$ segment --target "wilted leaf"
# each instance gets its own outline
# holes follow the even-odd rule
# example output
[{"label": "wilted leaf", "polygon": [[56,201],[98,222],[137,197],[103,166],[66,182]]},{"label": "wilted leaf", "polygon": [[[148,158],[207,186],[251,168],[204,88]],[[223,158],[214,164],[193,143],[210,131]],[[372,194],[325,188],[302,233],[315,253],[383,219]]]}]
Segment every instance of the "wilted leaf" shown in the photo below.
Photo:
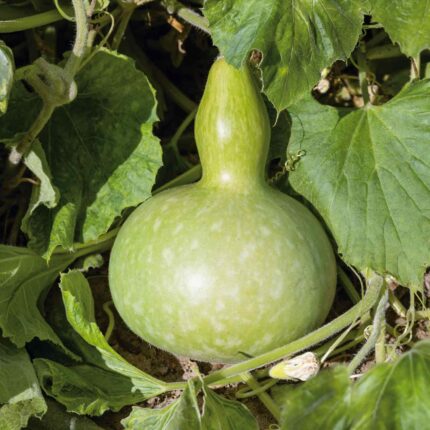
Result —
[{"label": "wilted leaf", "polygon": [[292,104],[308,93],[318,80],[322,69],[331,65],[336,59],[346,59],[355,47],[360,33],[363,19],[362,2],[358,0],[316,0],[311,2],[304,0],[286,0],[281,2],[277,0],[209,0],[205,3],[204,12],[209,21],[213,40],[229,63],[239,67],[253,48],[263,52],[263,66],[264,90],[270,100],[279,111]]},{"label": "wilted leaf", "polygon": [[46,405],[39,386],[33,366],[25,349],[19,349],[8,341],[0,338],[0,405],[3,404],[0,408],[0,428],[3,430],[19,430],[26,427],[30,417],[33,416],[41,417],[46,411]]},{"label": "wilted leaf", "polygon": [[307,151],[295,170],[290,175],[290,181],[293,187],[313,204],[327,223],[337,242],[340,253],[347,262],[361,269],[370,268],[380,273],[390,273],[404,284],[413,287],[421,287],[426,266],[430,263],[430,154],[428,148],[428,136],[430,132],[430,81],[426,80],[405,87],[395,98],[381,106],[369,106],[340,117],[340,113],[334,108],[319,105],[314,101],[307,101],[291,109],[293,122],[291,142],[288,150],[294,152],[300,149]]},{"label": "wilted leaf", "polygon": [[380,22],[393,41],[398,43],[403,53],[409,56],[416,56],[425,49],[430,47],[430,0],[398,0],[394,1],[388,0],[371,0],[371,12],[373,20]]}]

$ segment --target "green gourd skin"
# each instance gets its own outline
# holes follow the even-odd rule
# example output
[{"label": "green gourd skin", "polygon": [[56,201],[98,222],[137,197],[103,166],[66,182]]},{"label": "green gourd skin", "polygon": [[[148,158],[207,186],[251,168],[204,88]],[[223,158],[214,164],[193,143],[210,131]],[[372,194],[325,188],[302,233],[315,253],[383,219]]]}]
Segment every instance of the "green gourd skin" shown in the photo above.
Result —
[{"label": "green gourd skin", "polygon": [[270,124],[262,98],[247,66],[239,70],[218,59],[211,68],[203,97],[196,117],[195,134],[204,175],[198,183],[167,190],[146,201],[132,213],[119,232],[111,254],[109,274],[111,292],[116,308],[131,330],[150,343],[173,354],[207,362],[232,363],[272,350],[302,336],[322,324],[333,302],[336,282],[336,264],[332,248],[320,224],[308,209],[292,198],[270,187],[265,180],[265,167],[270,137]]}]

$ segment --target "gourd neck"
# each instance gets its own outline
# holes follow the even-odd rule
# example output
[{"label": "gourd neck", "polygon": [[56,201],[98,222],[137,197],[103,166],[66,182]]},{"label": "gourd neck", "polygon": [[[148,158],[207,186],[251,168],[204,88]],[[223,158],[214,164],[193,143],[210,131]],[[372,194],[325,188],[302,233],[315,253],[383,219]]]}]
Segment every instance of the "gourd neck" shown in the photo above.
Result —
[{"label": "gourd neck", "polygon": [[270,132],[270,125],[266,109],[259,90],[247,64],[239,70],[229,65],[221,58],[214,63],[210,71],[203,97],[198,110],[195,125],[195,135],[203,171],[201,186],[228,188],[238,191],[249,191],[260,185],[265,186],[265,167],[269,148]]}]

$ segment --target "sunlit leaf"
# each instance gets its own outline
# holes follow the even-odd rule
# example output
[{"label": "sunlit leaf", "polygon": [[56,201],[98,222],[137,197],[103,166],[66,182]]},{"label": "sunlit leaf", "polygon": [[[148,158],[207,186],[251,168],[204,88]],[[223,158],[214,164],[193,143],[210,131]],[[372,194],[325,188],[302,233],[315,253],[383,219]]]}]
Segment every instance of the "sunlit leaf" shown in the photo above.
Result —
[{"label": "sunlit leaf", "polygon": [[320,105],[314,101],[306,101],[291,109],[293,123],[291,140],[288,150],[294,153],[300,149],[306,151],[295,171],[290,174],[290,181],[293,187],[314,205],[330,228],[345,261],[361,269],[368,267],[380,273],[390,273],[406,285],[417,288],[421,287],[425,270],[430,261],[430,154],[428,148],[428,136],[430,132],[430,80],[425,80],[407,86],[394,98],[384,105],[367,107],[342,116],[335,108]]},{"label": "sunlit leaf", "polygon": [[307,94],[318,81],[322,69],[331,65],[336,59],[346,59],[355,47],[360,33],[363,19],[362,2],[358,0],[316,0],[311,2],[303,0],[209,0],[205,3],[204,12],[209,21],[213,40],[229,63],[239,67],[252,49],[259,49],[263,54],[262,67],[265,93],[278,110],[282,110]]},{"label": "sunlit leaf", "polygon": [[398,0],[394,1],[388,0],[371,0],[372,7],[371,12],[373,20],[380,22],[393,41],[398,43],[403,53],[409,56],[416,56],[425,49],[430,47],[430,0]]}]

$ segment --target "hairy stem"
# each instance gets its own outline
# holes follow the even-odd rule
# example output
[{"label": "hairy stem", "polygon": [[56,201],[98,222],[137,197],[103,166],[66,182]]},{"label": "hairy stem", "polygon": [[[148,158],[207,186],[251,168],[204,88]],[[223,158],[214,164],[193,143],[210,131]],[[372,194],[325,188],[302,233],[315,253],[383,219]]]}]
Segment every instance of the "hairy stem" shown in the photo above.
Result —
[{"label": "hairy stem", "polygon": [[367,341],[359,351],[351,362],[348,366],[348,371],[351,375],[374,348],[381,334],[381,331],[385,318],[386,307],[388,303],[388,291],[385,291],[383,295],[378,304],[375,314],[372,326],[372,331],[370,336]]},{"label": "hairy stem", "polygon": [[350,279],[343,269],[339,266],[338,267],[338,277],[340,282],[351,301],[355,304],[359,302],[360,300],[360,296],[354,286]]},{"label": "hairy stem", "polygon": [[256,392],[256,394],[260,400],[273,416],[279,423],[281,415],[279,408],[270,396],[266,391],[262,391],[260,386],[256,379],[249,373],[245,373],[241,376],[243,380],[250,388]]},{"label": "hairy stem", "polygon": [[86,5],[84,0],[72,0],[75,14],[76,28],[76,36],[71,55],[68,59],[64,69],[71,79],[72,80],[78,71],[87,47],[88,29],[88,19],[86,11]]},{"label": "hairy stem", "polygon": [[321,342],[332,336],[348,326],[362,315],[365,315],[377,302],[383,281],[381,277],[374,275],[368,281],[368,288],[365,295],[361,301],[336,319],[307,335],[288,344],[256,357],[215,372],[205,377],[204,380],[206,384],[216,384],[222,379],[249,371],[274,362],[297,353]]}]

